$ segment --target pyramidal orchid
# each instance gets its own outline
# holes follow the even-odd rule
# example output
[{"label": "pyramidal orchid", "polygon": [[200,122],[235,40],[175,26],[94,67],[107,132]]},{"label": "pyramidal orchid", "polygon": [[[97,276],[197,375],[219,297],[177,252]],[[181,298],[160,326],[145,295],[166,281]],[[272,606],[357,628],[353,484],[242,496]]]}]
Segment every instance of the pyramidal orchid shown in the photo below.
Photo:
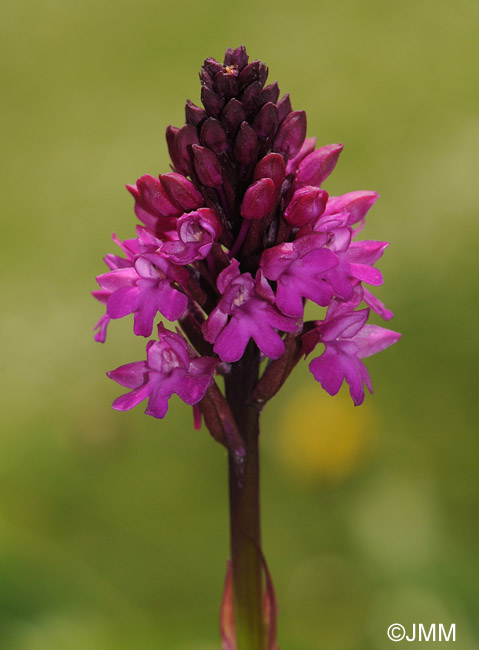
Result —
[{"label": "pyramidal orchid", "polygon": [[[227,49],[223,63],[208,57],[200,71],[202,107],[186,101],[184,126],[166,128],[166,140],[173,171],[157,176],[146,174],[127,187],[134,200],[137,237],[123,241],[113,236],[122,253],[105,256],[108,271],[96,278],[100,288],[92,294],[107,308],[97,325],[95,339],[104,343],[111,320],[132,316],[134,335],[148,338],[145,359],[128,363],[106,374],[128,391],[115,400],[112,407],[123,412],[146,400],[146,415],[164,418],[173,393],[193,407],[195,427],[200,428],[202,419],[213,437],[228,450],[231,548],[221,612],[222,650],[276,650],[276,598],[261,546],[259,498],[259,419],[262,408],[276,394],[303,355],[311,357],[309,368],[314,378],[329,395],[335,395],[345,381],[355,405],[360,405],[372,384],[363,359],[397,342],[400,334],[367,322],[372,310],[388,321],[394,315],[370,290],[384,281],[376,265],[388,242],[357,239],[368,212],[379,196],[373,191],[355,191],[332,197],[322,185],[335,168],[344,145],[332,144],[316,148],[316,138],[306,138],[306,112],[293,110],[288,93],[281,97],[278,83],[267,84],[268,67],[259,60],[250,62],[245,48]],[[304,321],[304,306],[308,300],[322,308],[323,318]],[[180,325],[166,328],[164,320]]]}]

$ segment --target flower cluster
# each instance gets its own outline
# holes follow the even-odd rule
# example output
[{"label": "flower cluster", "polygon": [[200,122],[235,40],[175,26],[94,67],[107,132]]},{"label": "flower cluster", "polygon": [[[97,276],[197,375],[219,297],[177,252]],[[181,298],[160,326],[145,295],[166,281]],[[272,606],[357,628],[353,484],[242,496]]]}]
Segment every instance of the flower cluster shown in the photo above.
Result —
[{"label": "flower cluster", "polygon": [[[188,100],[185,107],[186,123],[180,128],[168,127],[165,135],[174,171],[157,176],[145,175],[128,188],[134,199],[138,225],[136,238],[122,242],[113,236],[124,256],[107,255],[105,261],[110,271],[96,278],[101,290],[93,293],[107,308],[97,327],[96,340],[104,342],[110,320],[134,314],[134,334],[150,338],[158,312],[166,321],[179,321],[183,333],[169,331],[160,322],[158,339],[147,344],[147,360],[120,367],[108,376],[133,391],[115,400],[113,407],[125,411],[148,397],[147,414],[164,418],[168,398],[175,392],[188,404],[201,404],[214,382],[214,371],[228,373],[231,364],[240,361],[251,339],[269,363],[260,382],[258,404],[274,394],[302,353],[313,354],[319,343],[325,347],[310,363],[310,371],[326,391],[334,396],[345,379],[355,404],[362,404],[365,384],[371,392],[371,380],[361,359],[394,344],[401,336],[388,329],[366,324],[371,309],[388,321],[393,314],[365,287],[382,285],[383,277],[375,265],[388,243],[356,239],[367,214],[379,195],[372,191],[356,191],[333,197],[322,186],[335,167],[343,145],[333,144],[315,149],[315,138],[306,138],[306,112],[293,110],[288,93],[281,97],[277,82],[266,85],[268,70],[262,61],[249,62],[245,47],[227,50],[223,64],[207,58],[200,72],[202,108]],[[322,320],[302,322],[306,299],[328,310]]]}]

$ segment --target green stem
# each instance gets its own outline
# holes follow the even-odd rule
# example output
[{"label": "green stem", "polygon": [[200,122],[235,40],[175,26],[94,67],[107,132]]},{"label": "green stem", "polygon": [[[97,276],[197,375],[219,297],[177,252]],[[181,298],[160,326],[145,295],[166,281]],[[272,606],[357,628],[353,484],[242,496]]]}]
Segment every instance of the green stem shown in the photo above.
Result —
[{"label": "green stem", "polygon": [[258,377],[259,365],[259,351],[251,341],[241,361],[233,364],[231,372],[226,378],[226,396],[243,439],[246,453],[244,459],[244,469],[240,478],[231,455],[229,461],[230,532],[231,536],[231,556],[233,580],[234,608],[237,650],[265,650],[265,639],[263,617],[263,596],[261,552],[259,481],[259,410],[248,403]]}]

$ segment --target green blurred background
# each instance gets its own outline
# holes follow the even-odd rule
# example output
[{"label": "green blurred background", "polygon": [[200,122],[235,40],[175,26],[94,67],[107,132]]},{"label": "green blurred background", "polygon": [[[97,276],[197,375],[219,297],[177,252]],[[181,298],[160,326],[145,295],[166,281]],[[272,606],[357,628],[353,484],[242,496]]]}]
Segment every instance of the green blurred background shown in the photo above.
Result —
[{"label": "green blurred background", "polygon": [[217,616],[228,550],[225,454],[203,431],[191,427],[191,409],[174,399],[165,422],[145,417],[141,407],[127,413],[112,412],[110,402],[122,390],[105,377],[105,371],[143,357],[144,340],[133,340],[130,321],[111,324],[107,345],[94,344],[91,330],[103,310],[90,296],[105,253],[113,250],[111,231],[123,238],[134,235],[132,202],[123,185],[143,174],[169,170],[164,134],[167,124],[182,125],[184,99],[199,100],[198,71],[205,56],[221,57],[226,47],[245,43],[252,58],[265,60],[283,92],[290,91],[294,108],[308,110],[308,135],[318,135],[318,144],[345,142],[341,160],[325,188],[332,193],[371,188],[382,194],[369,217],[365,237],[392,241],[380,265],[386,281],[378,293],[397,314],[392,327],[404,333],[401,343],[368,362],[376,394],[354,410],[345,391],[333,399],[323,394],[302,362],[280,396],[265,408],[262,431],[264,544],[280,602],[279,635],[282,650],[383,650],[391,646],[385,634],[390,623],[456,623],[458,650],[478,648],[475,624],[478,580],[475,535],[477,452],[473,413],[477,372],[477,325],[473,320],[477,222],[478,92],[473,43],[479,17],[477,2],[347,0],[183,3],[34,0],[18,0],[2,8],[1,41],[3,196],[1,357],[3,406],[0,442],[0,649],[10,650],[219,650]]}]

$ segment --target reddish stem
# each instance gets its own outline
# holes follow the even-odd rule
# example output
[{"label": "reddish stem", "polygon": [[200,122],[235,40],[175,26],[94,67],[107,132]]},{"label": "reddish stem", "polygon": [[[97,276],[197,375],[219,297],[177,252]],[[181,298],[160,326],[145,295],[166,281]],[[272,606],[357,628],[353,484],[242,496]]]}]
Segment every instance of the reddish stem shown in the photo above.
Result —
[{"label": "reddish stem", "polygon": [[249,403],[251,395],[258,377],[259,365],[259,351],[254,343],[250,342],[242,359],[233,365],[230,374],[225,377],[226,395],[245,445],[244,469],[240,477],[231,455],[229,461],[230,532],[231,536],[231,556],[233,580],[234,610],[237,650],[265,650],[266,637],[264,632],[260,516],[259,479],[259,410]]}]

